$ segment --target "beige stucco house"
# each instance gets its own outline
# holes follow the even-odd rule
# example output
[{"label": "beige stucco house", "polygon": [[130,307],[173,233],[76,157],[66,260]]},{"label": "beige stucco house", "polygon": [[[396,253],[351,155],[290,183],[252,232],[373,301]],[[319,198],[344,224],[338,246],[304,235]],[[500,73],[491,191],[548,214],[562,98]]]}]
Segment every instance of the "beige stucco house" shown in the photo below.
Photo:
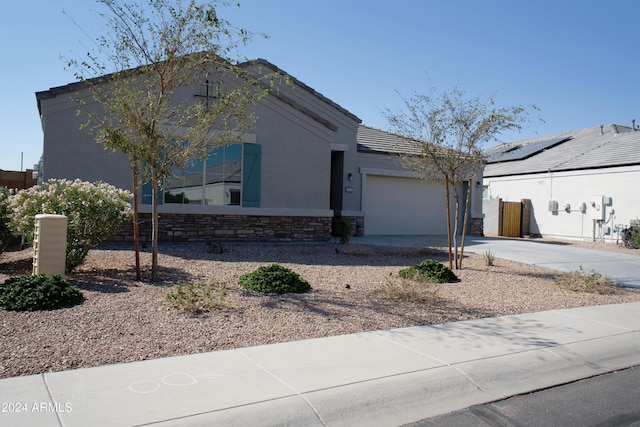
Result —
[{"label": "beige stucco house", "polygon": [[[279,85],[254,106],[257,119],[254,129],[242,136],[242,142],[215,151],[204,164],[199,164],[184,177],[166,182],[160,200],[160,239],[171,240],[320,241],[329,239],[335,218],[348,219],[353,234],[447,234],[442,185],[420,181],[399,166],[393,135],[363,126],[358,117],[264,59],[251,64],[287,76],[288,83]],[[91,106],[90,92],[83,83],[73,83],[36,93],[44,135],[42,179],[60,178],[107,182],[124,189],[132,189],[130,166],[125,154],[105,150],[81,125],[87,118],[77,114],[77,105],[73,98],[82,97]],[[473,188],[475,221],[481,220],[481,192]],[[143,185],[141,210],[146,216],[150,211],[150,192]],[[181,90],[182,95],[193,99],[202,92],[201,84]]]}]

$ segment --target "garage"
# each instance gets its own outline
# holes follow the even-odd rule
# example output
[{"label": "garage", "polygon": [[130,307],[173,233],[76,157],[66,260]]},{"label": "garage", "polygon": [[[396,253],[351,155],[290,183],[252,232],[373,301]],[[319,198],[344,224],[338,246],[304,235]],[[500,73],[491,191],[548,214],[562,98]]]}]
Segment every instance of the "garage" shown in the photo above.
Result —
[{"label": "garage", "polygon": [[440,184],[428,182],[414,178],[374,175],[366,175],[364,188],[363,201],[365,220],[365,235],[446,235],[446,220],[444,187]]}]

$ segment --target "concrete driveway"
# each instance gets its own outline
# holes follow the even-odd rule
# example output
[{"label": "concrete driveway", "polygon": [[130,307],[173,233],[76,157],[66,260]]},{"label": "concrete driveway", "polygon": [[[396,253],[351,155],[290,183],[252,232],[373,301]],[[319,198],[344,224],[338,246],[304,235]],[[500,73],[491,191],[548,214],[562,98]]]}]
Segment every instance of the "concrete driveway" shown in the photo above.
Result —
[{"label": "concrete driveway", "polygon": [[[582,267],[586,272],[594,270],[610,278],[616,283],[622,286],[640,288],[640,256],[622,254],[614,252],[580,248],[567,244],[540,240],[534,241],[500,238],[477,237],[467,236],[465,243],[465,252],[470,252],[482,254],[489,250],[497,257],[554,269],[561,271],[573,271]],[[429,246],[434,247],[447,246],[446,236],[364,236],[352,238],[352,242],[366,244],[411,247]]]}]

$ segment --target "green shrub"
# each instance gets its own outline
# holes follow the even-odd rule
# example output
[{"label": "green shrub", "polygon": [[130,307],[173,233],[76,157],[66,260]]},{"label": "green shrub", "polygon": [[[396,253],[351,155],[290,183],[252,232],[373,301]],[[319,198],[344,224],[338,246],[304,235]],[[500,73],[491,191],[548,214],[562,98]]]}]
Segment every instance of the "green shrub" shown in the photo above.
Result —
[{"label": "green shrub", "polygon": [[427,259],[418,264],[416,264],[410,267],[400,270],[399,275],[402,278],[415,280],[424,282],[447,283],[453,282],[457,280],[457,276],[447,267],[443,264],[433,259]]},{"label": "green shrub", "polygon": [[555,278],[555,283],[560,287],[575,292],[580,292],[605,295],[617,293],[618,289],[611,280],[611,279],[593,270],[590,272],[585,272],[581,266],[578,270],[561,274]]},{"label": "green shrub", "polygon": [[348,243],[351,237],[351,223],[346,219],[342,217],[334,217],[332,223],[332,236],[340,237],[340,243],[344,244]]},{"label": "green shrub", "polygon": [[209,240],[205,242],[209,253],[217,254],[221,254],[225,251],[221,242],[214,242]]},{"label": "green shrub", "polygon": [[71,285],[59,275],[49,276],[40,275],[14,277],[7,279],[0,288],[0,307],[6,310],[17,311],[25,311],[50,310],[77,305],[83,301],[84,297],[79,289]]},{"label": "green shrub", "polygon": [[311,288],[308,282],[296,273],[289,269],[278,264],[272,264],[270,265],[261,267],[254,271],[243,275],[239,279],[239,285],[244,288],[255,292],[280,294],[287,293],[302,293],[310,290]]},{"label": "green shrub", "polygon": [[633,231],[632,234],[632,244],[634,248],[639,249],[640,249],[640,226],[635,226]]},{"label": "green shrub", "polygon": [[132,194],[108,184],[99,182],[94,184],[77,180],[73,181],[52,179],[42,184],[19,192],[8,199],[10,208],[12,212],[10,226],[15,233],[24,236],[27,243],[32,244],[34,236],[35,214],[55,214],[64,215],[68,217],[67,230],[66,271],[70,272],[83,262],[89,250],[113,235],[131,212],[130,202]]},{"label": "green shrub", "polygon": [[0,187],[0,254],[2,253],[8,244],[10,239],[12,235],[11,231],[9,227],[9,218],[10,208],[7,200],[10,194],[9,190],[5,187]]},{"label": "green shrub", "polygon": [[173,307],[196,314],[208,312],[217,307],[226,295],[226,286],[223,284],[218,285],[212,284],[199,284],[179,282],[176,287],[167,293],[165,298]]},{"label": "green shrub", "polygon": [[343,218],[341,220],[342,223],[342,227],[340,237],[340,242],[341,244],[345,244],[349,242],[351,237],[351,223],[347,220]]}]

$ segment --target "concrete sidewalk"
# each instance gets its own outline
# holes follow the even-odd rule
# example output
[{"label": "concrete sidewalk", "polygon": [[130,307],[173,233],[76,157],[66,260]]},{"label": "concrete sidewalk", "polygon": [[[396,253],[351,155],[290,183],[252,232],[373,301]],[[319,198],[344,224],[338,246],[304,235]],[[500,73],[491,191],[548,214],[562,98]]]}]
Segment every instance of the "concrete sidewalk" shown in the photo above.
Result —
[{"label": "concrete sidewalk", "polygon": [[464,408],[640,364],[640,303],[559,310],[446,324],[347,335],[53,373],[0,380],[0,426],[121,426],[144,425],[172,426],[283,425],[301,426],[368,425],[391,426],[404,424]]},{"label": "concrete sidewalk", "polygon": [[[612,252],[581,248],[557,242],[545,242],[544,239],[532,240],[467,236],[465,242],[465,253],[471,252],[481,254],[490,251],[497,257],[554,269],[562,271],[575,271],[581,267],[587,272],[594,270],[610,278],[616,283],[622,286],[640,288],[640,256]],[[447,236],[364,236],[352,238],[352,242],[373,245],[385,245],[407,247],[419,247],[423,246],[438,247],[447,247]]]}]

